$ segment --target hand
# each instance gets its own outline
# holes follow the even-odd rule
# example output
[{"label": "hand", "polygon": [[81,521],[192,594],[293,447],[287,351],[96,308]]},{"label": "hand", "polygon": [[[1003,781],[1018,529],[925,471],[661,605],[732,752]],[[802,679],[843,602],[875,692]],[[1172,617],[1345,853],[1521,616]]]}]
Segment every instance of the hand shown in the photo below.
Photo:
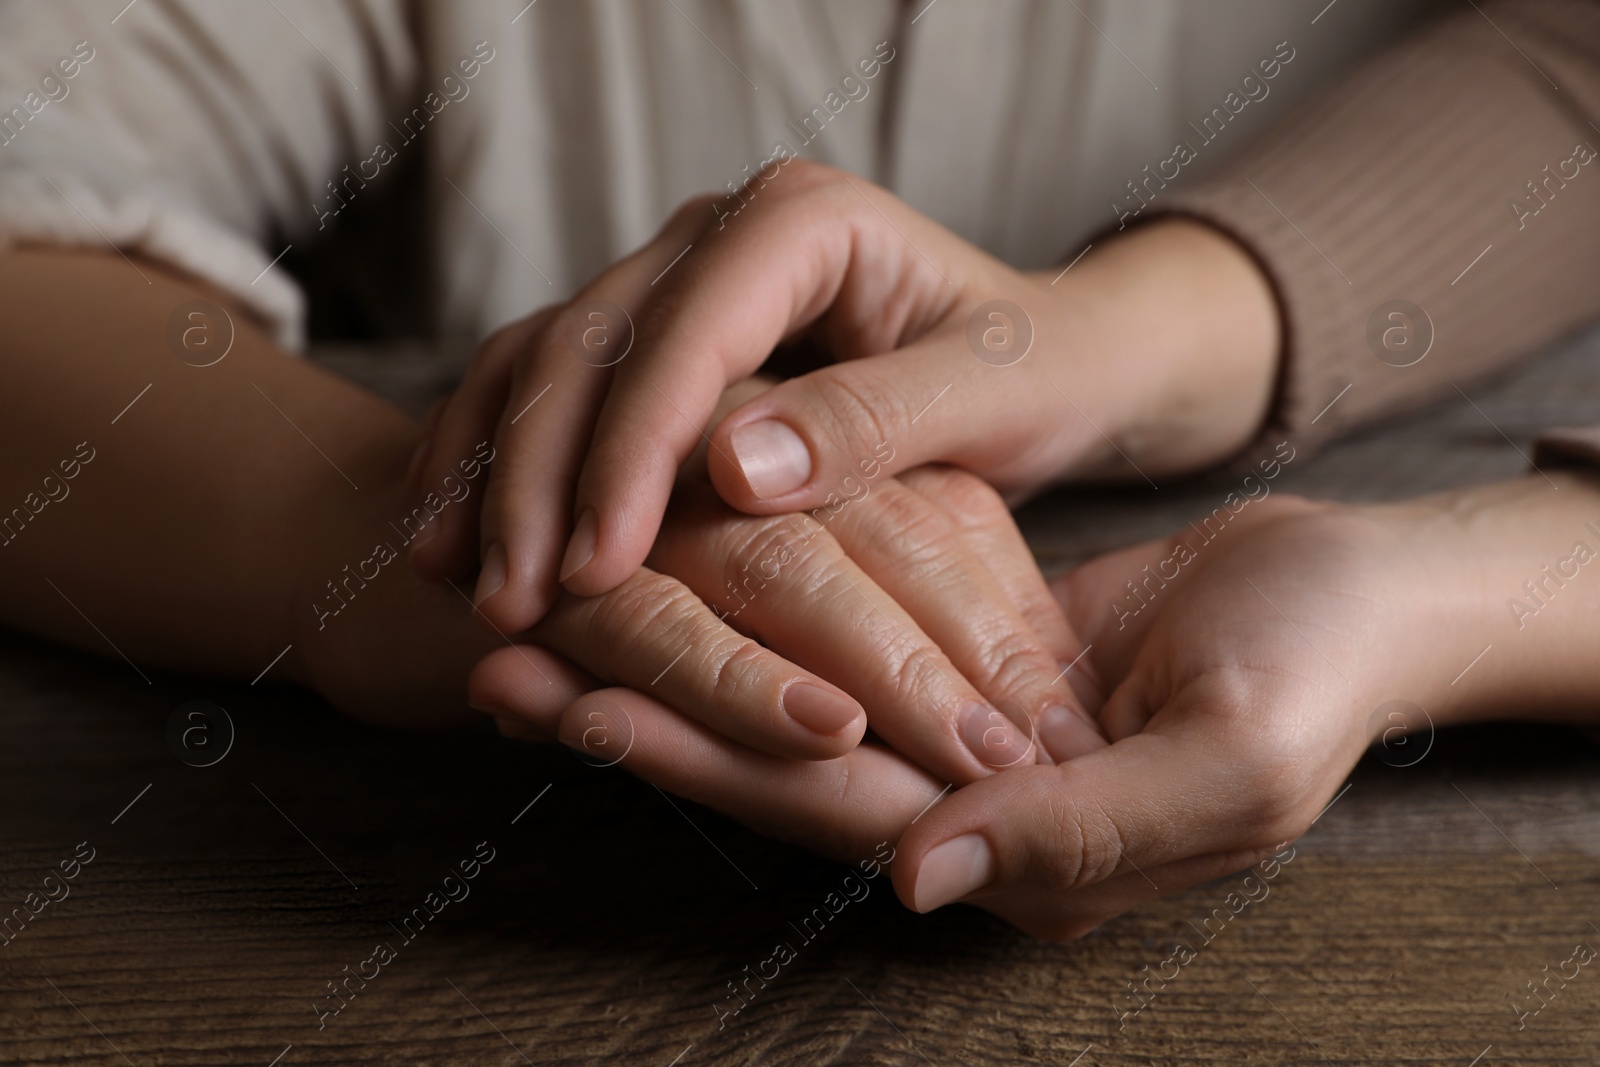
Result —
[{"label": "hand", "polygon": [[[681,484],[649,564],[663,573],[642,571],[611,594],[586,600],[565,595],[529,637],[588,669],[583,671],[537,647],[510,647],[487,656],[470,679],[473,704],[502,719],[503,731],[521,737],[574,736],[604,758],[621,758],[629,743],[625,717],[601,712],[638,699],[653,707],[686,709],[699,737],[746,753],[851,759],[860,728],[849,734],[850,744],[798,752],[792,739],[805,731],[768,699],[784,666],[774,652],[834,683],[865,706],[873,731],[917,767],[918,780],[966,783],[1006,768],[1075,757],[1106,744],[1083,711],[1080,698],[1099,701],[1090,670],[1062,671],[1080,652],[999,496],[969,475],[949,470],[921,470],[897,479],[865,477],[858,497],[822,526],[795,517],[753,518],[730,511],[702,481]],[[598,705],[583,695],[601,689]],[[791,718],[809,717],[804,705]]]},{"label": "hand", "polygon": [[[412,552],[418,571],[435,579],[465,576],[482,556],[476,599],[485,617],[506,633],[530,626],[550,607],[558,579],[579,596],[606,593],[634,573],[651,549],[680,464],[704,438],[723,388],[751,374],[781,345],[805,343],[839,362],[780,386],[730,415],[711,434],[710,477],[725,500],[747,512],[765,514],[828,506],[844,497],[844,481],[886,444],[890,474],[939,460],[966,468],[1015,497],[1063,479],[1159,475],[1218,462],[1249,440],[1267,407],[1277,348],[1277,319],[1269,287],[1248,256],[1220,234],[1192,221],[1155,223],[1091,253],[1066,273],[1022,274],[995,260],[860,177],[796,160],[758,187],[737,219],[719,218],[711,198],[687,204],[651,243],[608,270],[568,303],[507,327],[487,343],[457,394],[440,410],[413,466],[422,482],[433,485],[479,441],[492,437],[498,455],[480,511],[453,508]],[[981,305],[997,298],[1022,309],[993,318]],[[1027,358],[1015,360],[1019,336],[1032,332]]]},{"label": "hand", "polygon": [[[1370,713],[1391,698],[1414,700],[1442,720],[1463,713],[1449,684],[1458,647],[1479,639],[1476,632],[1456,640],[1450,624],[1484,616],[1479,592],[1460,580],[1468,553],[1447,508],[1352,508],[1275,497],[1250,503],[1208,543],[1195,530],[1093,560],[1054,585],[1110,696],[1095,707],[1111,743],[1054,766],[1019,766],[942,796],[940,783],[894,752],[865,743],[839,759],[802,765],[751,752],[706,731],[647,696],[614,690],[581,698],[561,716],[561,737],[579,748],[600,738],[591,725],[626,723],[632,746],[622,764],[639,776],[766,831],[851,862],[871,854],[875,842],[899,839],[893,884],[904,903],[923,912],[958,899],[980,905],[1041,938],[1072,939],[1147,898],[1216,878],[1261,860],[1308,828],[1377,732]],[[1132,615],[1126,580],[1144,580],[1146,565],[1155,573],[1145,607]]]},{"label": "hand", "polygon": [[1062,768],[1029,768],[961,790],[920,820],[902,839],[895,882],[902,899],[923,912],[958,899],[982,904],[1042,937],[1075,937],[1145,898],[1204,882],[1255,863],[1307,831],[1370,743],[1394,725],[1377,710],[1392,700],[1411,700],[1433,716],[1411,716],[1413,729],[1458,718],[1463,705],[1450,679],[1472,655],[1468,620],[1485,618],[1481,593],[1464,578],[1474,557],[1448,511],[1430,506],[1361,508],[1275,497],[1246,503],[1216,534],[1217,521],[1092,561],[1067,574],[1055,587],[1111,693],[1097,715],[1112,745]]}]

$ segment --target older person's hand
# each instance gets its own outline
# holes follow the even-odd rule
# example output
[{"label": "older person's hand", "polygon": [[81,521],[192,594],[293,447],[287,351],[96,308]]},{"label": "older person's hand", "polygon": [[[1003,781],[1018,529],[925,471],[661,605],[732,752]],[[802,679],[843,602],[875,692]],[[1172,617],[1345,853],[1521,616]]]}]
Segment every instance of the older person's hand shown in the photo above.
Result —
[{"label": "older person's hand", "polygon": [[[756,754],[837,762],[855,749],[864,721],[927,780],[963,784],[1011,767],[1080,754],[1106,744],[1082,707],[1099,696],[1089,668],[1062,669],[1083,651],[1070,632],[1002,501],[992,489],[962,471],[925,469],[892,479],[876,461],[850,478],[846,503],[820,517],[751,517],[731,511],[701,479],[681,482],[649,565],[613,592],[591,599],[564,594],[544,620],[525,636],[540,645],[507,647],[488,656],[471,676],[472,703],[501,719],[505,733],[555,737],[586,692],[618,684],[676,709],[722,743]],[[628,745],[624,719],[582,716],[581,739],[607,738],[618,759]]]}]

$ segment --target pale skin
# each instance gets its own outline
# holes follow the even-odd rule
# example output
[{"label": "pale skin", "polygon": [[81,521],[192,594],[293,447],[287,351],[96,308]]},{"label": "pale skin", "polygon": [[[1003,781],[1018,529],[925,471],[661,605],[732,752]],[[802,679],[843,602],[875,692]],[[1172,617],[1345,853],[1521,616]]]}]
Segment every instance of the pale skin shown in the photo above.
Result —
[{"label": "pale skin", "polygon": [[[1244,866],[1305,826],[1368,741],[1369,692],[1411,685],[1437,722],[1494,713],[1538,671],[1536,713],[1578,715],[1595,605],[1575,582],[1472,697],[1455,706],[1400,670],[1453,661],[1455,635],[1426,624],[1450,590],[1362,578],[1397,539],[1452,530],[1443,559],[1476,574],[1521,572],[1529,529],[1553,530],[1597,496],[1584,480],[1564,475],[1562,494],[1512,486],[1384,511],[1264,501],[1198,560],[1126,634],[1100,641],[1112,588],[1138,569],[1126,553],[1090,563],[1046,591],[993,493],[965,476],[918,468],[938,459],[970,468],[1014,498],[1064,480],[1178,473],[1227,458],[1255,432],[1272,391],[1278,331],[1267,283],[1239,248],[1195,223],[1162,223],[1089,255],[1060,281],[1008,271],[862,182],[850,190],[821,172],[766,214],[749,209],[683,278],[668,310],[645,315],[634,363],[602,375],[540,339],[540,320],[504,331],[420,448],[417,426],[385,403],[278,352],[242,318],[237,348],[214,368],[188,368],[164,348],[167,314],[202,289],[148,263],[149,284],[113,254],[20,249],[0,258],[0,279],[19,311],[3,325],[9,393],[21,402],[0,430],[11,463],[0,489],[18,501],[85,437],[100,449],[72,489],[0,552],[0,607],[9,623],[107,652],[85,615],[134,662],[251,678],[287,644],[294,646],[275,669],[360,717],[417,726],[468,720],[460,692],[470,669],[472,701],[504,720],[613,757],[626,715],[627,769],[763,828],[849,860],[899,838],[895,885],[920,910],[967,898],[1042,936],[1069,937],[1154,892],[1124,857],[1166,890]],[[471,620],[467,587],[483,537],[475,507],[449,507],[416,562],[430,582],[394,562],[323,629],[308,604],[449,469],[487,438],[499,448],[480,525],[523,554]],[[1241,569],[1309,634],[1340,618],[1342,590],[1363,579],[1392,601],[1393,641],[1432,642],[1403,662],[1364,663],[1356,646],[1345,674],[1360,698],[1333,692],[1325,665],[1235,573]],[[798,508],[815,507],[882,442],[893,439],[872,492],[809,544],[824,546],[726,621],[726,583]],[[599,399],[555,429],[539,476],[504,427],[548,364]],[[775,414],[806,442],[810,473],[799,489],[774,494],[741,467],[735,432]],[[978,362],[963,339],[969,307],[996,295],[1025,305],[1035,320],[1037,350],[1011,368]],[[814,320],[819,341],[856,358],[766,391],[731,392],[775,342]],[[554,591],[572,511],[559,503],[574,484],[580,501],[633,513]],[[785,696],[801,681],[834,691],[850,717],[821,733],[785,711]],[[581,453],[598,400],[646,446],[604,461],[607,433]],[[832,628],[859,627],[891,660],[865,663],[817,638]],[[1266,564],[1319,537],[1331,543],[1315,573],[1294,576]],[[709,433],[708,477],[735,514],[677,466],[701,439],[696,418]],[[1242,777],[1255,788],[1257,822],[1229,820],[1236,799],[1206,785]],[[823,222],[861,199],[843,261]],[[814,256],[749,263],[773,239],[809,242]],[[726,360],[697,377],[685,362],[711,336]],[[1230,643],[1194,621],[1229,615],[1252,637]],[[973,704],[1010,711],[1010,727],[978,715],[977,745],[964,713]],[[689,632],[691,653],[655,688],[650,677],[682,650]],[[746,289],[732,304],[698,295],[736,281]],[[784,632],[780,621],[796,609],[817,612],[809,626]],[[957,403],[911,417],[949,383]],[[1096,648],[1067,679],[1051,677],[1089,642]],[[150,380],[153,388],[113,428],[108,421]],[[875,611],[836,595],[842,575]],[[678,478],[685,478],[666,526],[655,529]],[[748,321],[720,322],[727,306],[756,309]],[[562,521],[529,524],[544,498]],[[1145,793],[1162,767],[1188,774]],[[797,290],[786,263],[816,267]],[[867,724],[895,747],[858,743]],[[496,629],[545,646],[511,648]],[[948,784],[960,786],[910,826]]]}]

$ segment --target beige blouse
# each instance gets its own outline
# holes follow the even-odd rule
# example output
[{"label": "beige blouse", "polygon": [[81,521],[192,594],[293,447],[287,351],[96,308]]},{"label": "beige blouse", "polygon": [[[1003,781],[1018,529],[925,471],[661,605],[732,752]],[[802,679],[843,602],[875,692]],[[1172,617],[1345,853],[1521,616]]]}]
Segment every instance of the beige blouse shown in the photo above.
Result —
[{"label": "beige blouse", "polygon": [[587,278],[646,239],[684,198],[738,184],[779,146],[871,177],[962,236],[1021,268],[1061,263],[1117,230],[1175,210],[1207,218],[1253,248],[1279,289],[1290,338],[1271,432],[1316,440],[1466,381],[1591,319],[1600,308],[1600,177],[1578,146],[1600,144],[1600,10],[1584,0],[1449,5],[1446,20],[1406,36],[1441,4],[1381,0],[503,0],[25,0],[0,6],[0,238],[137,249],[208,278],[266,317],[290,347],[304,337],[307,302],[278,257],[333,277],[376,308],[409,312],[400,326],[475,337],[573,291]]}]

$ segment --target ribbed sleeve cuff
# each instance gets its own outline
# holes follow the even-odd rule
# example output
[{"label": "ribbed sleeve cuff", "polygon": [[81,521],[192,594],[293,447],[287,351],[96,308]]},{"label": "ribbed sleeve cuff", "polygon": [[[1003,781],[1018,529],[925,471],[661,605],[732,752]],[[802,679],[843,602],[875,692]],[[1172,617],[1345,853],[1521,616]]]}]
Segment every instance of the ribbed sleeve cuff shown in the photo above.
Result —
[{"label": "ribbed sleeve cuff", "polygon": [[1600,16],[1600,5],[1576,0],[1529,0],[1461,12],[1384,54],[1305,108],[1201,185],[1160,194],[1140,221],[1168,214],[1198,218],[1230,235],[1254,256],[1276,289],[1283,319],[1284,350],[1275,401],[1255,449],[1289,438],[1299,447],[1313,447],[1364,422],[1444,396],[1600,315],[1600,120]]},{"label": "ribbed sleeve cuff", "polygon": [[1600,468],[1600,426],[1585,427],[1568,427],[1551,429],[1540,436],[1535,443],[1534,463],[1538,466],[1588,466]]}]

